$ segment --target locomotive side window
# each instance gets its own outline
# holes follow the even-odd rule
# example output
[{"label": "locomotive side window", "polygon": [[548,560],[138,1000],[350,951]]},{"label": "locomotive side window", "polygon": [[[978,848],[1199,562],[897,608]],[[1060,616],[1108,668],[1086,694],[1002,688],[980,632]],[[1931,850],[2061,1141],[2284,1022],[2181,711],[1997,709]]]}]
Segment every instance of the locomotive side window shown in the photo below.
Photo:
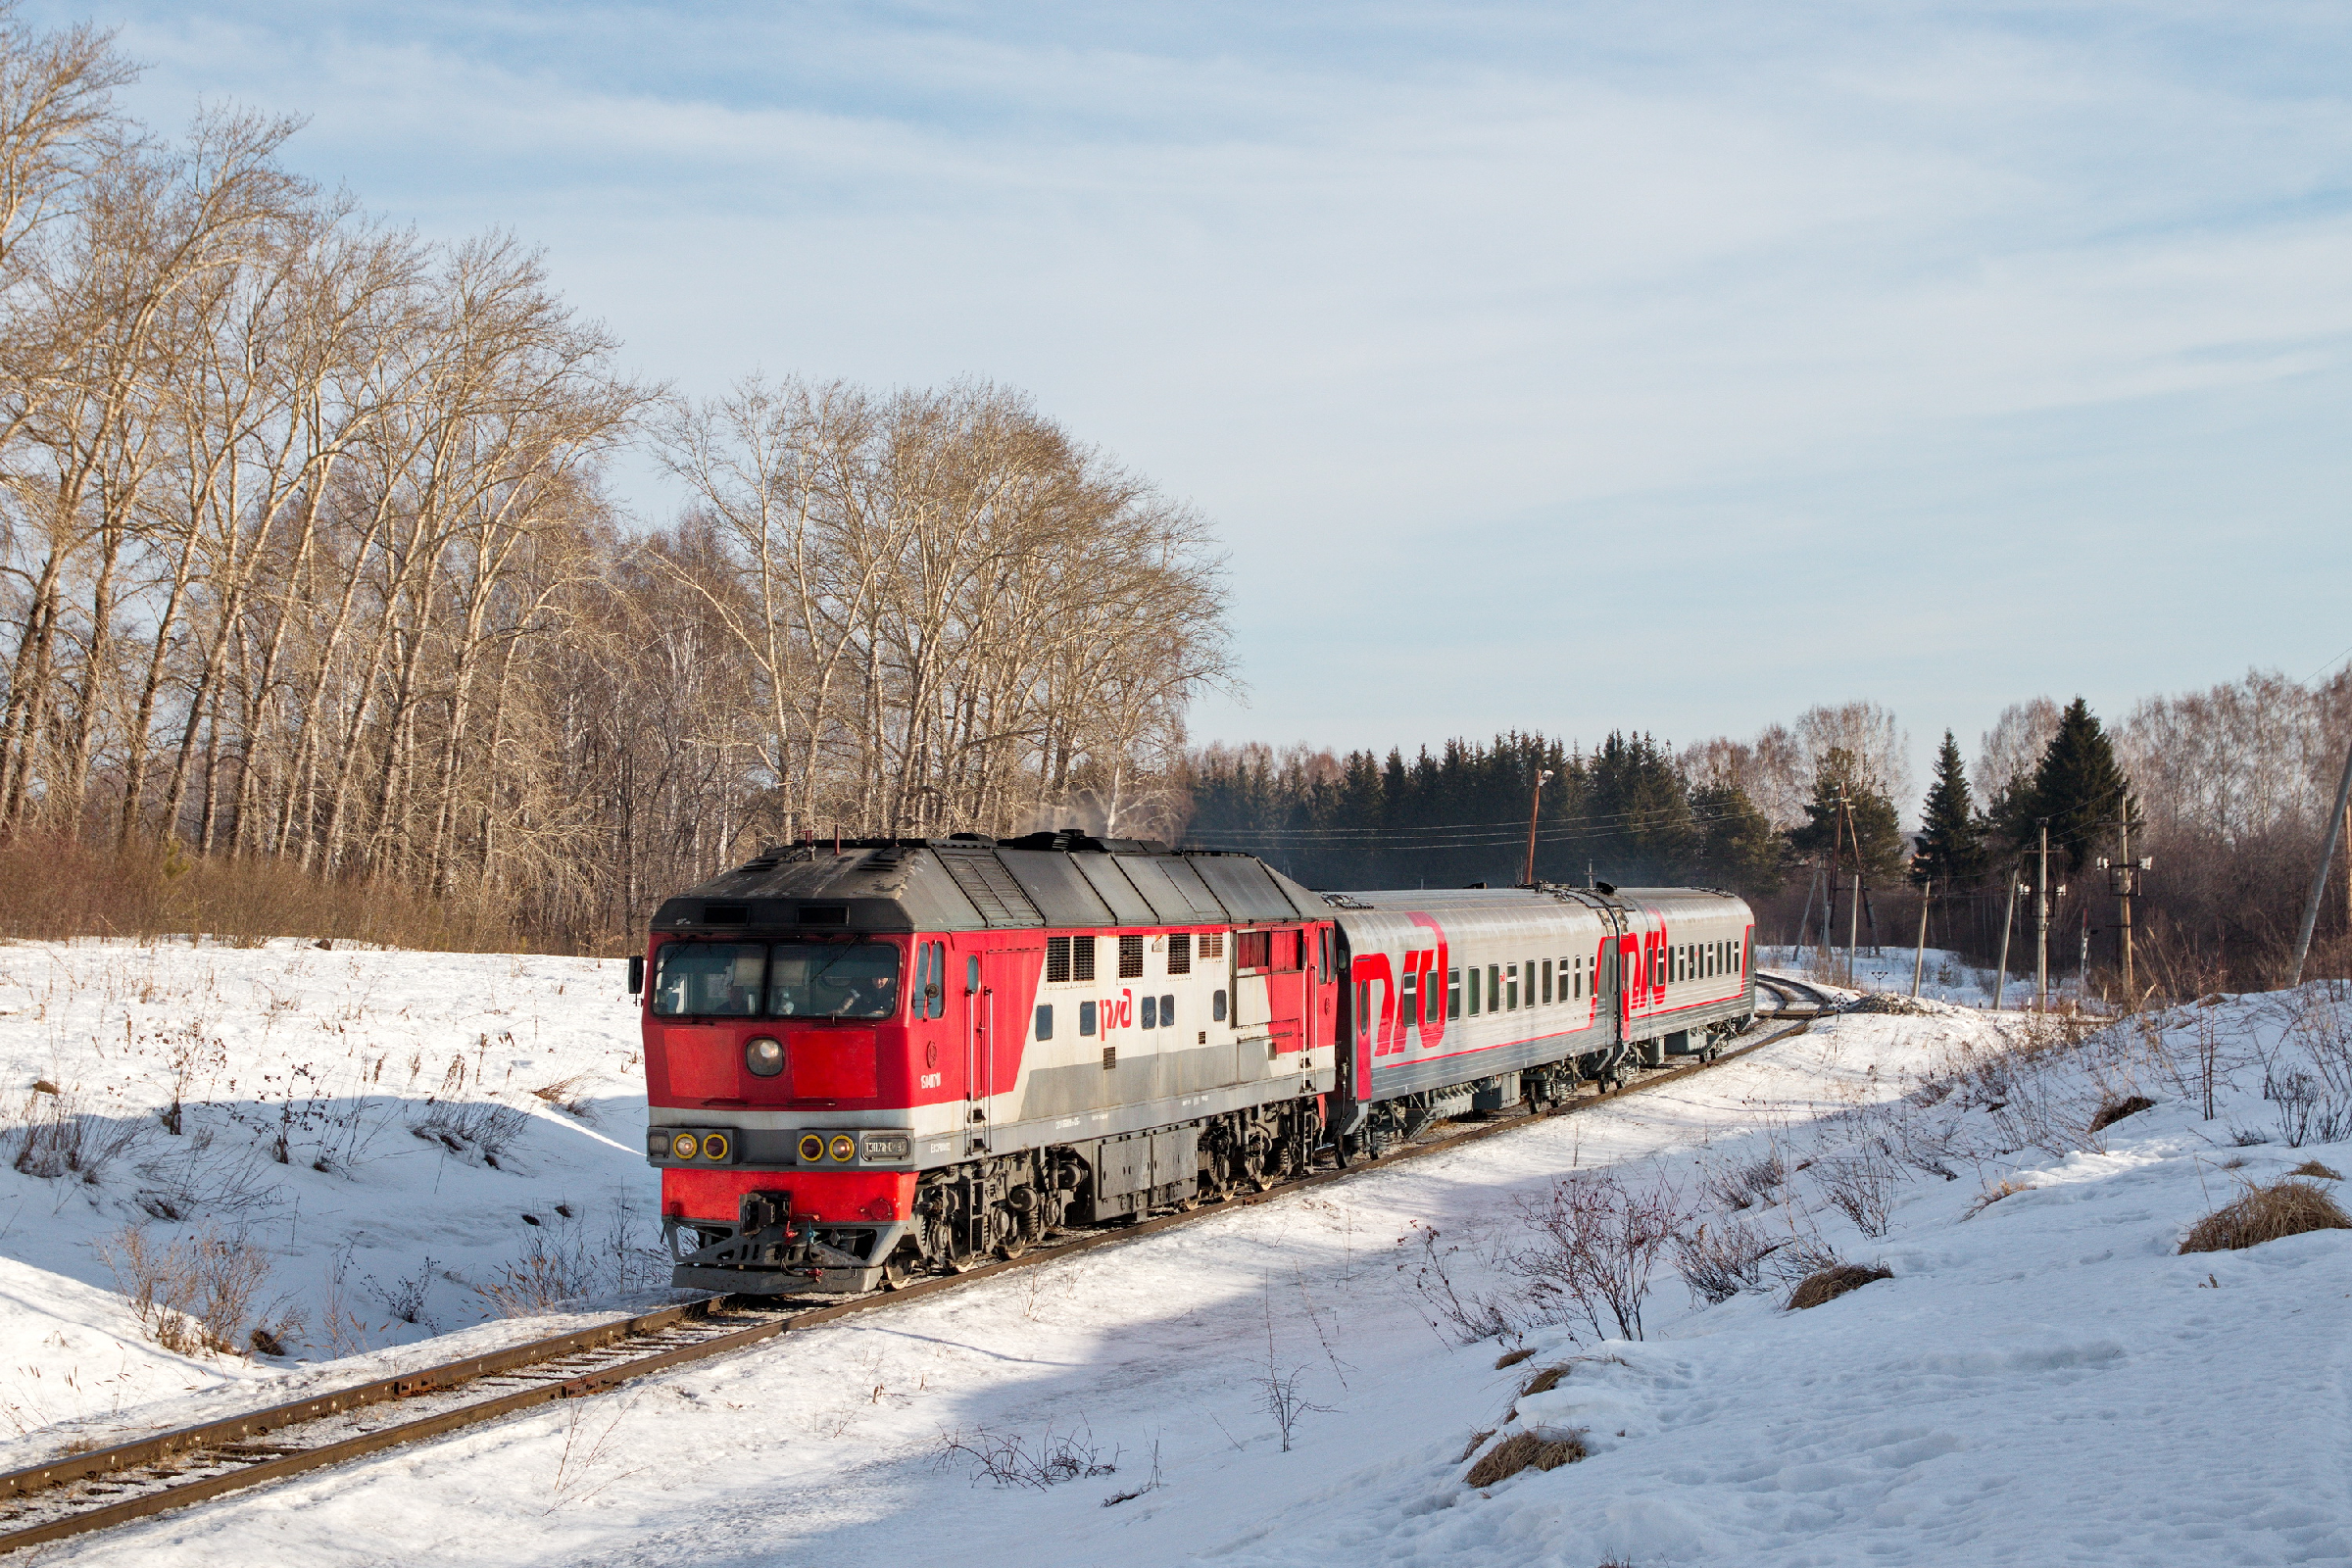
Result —
[{"label": "locomotive side window", "polygon": [[1235,964],[1244,969],[1264,969],[1269,967],[1270,933],[1260,930],[1236,933],[1235,950]]},{"label": "locomotive side window", "polygon": [[1157,1028],[1157,999],[1152,995],[1147,995],[1140,999],[1140,1028],[1147,1030]]},{"label": "locomotive side window", "polygon": [[1175,1024],[1175,998],[1173,994],[1164,994],[1158,999],[1161,1028],[1173,1028]]},{"label": "locomotive side window", "polygon": [[1051,1004],[1039,1004],[1036,1009],[1035,1037],[1039,1042],[1049,1041],[1053,1038],[1054,1008]]},{"label": "locomotive side window", "polygon": [[1188,933],[1174,933],[1167,938],[1167,973],[1171,976],[1186,975],[1191,972],[1192,936]]},{"label": "locomotive side window", "polygon": [[714,1015],[752,1016],[758,1012],[766,960],[764,945],[671,942],[661,948],[659,971],[654,990],[652,1012],[664,1016]]},{"label": "locomotive side window", "polygon": [[1096,948],[1097,940],[1094,936],[1088,935],[1071,938],[1071,978],[1076,981],[1092,981],[1096,976]]},{"label": "locomotive side window", "polygon": [[1333,966],[1333,937],[1330,927],[1324,927],[1317,931],[1318,970],[1318,983],[1328,984],[1332,978]]},{"label": "locomotive side window", "polygon": [[1221,988],[1212,992],[1212,1021],[1223,1023],[1227,1016],[1227,992]]},{"label": "locomotive side window", "polygon": [[1296,972],[1303,967],[1301,959],[1301,940],[1303,933],[1297,931],[1281,931],[1270,933],[1270,967],[1279,972]]},{"label": "locomotive side window", "polygon": [[1078,1034],[1083,1037],[1091,1037],[1096,1034],[1098,1017],[1098,1003],[1091,1001],[1079,1003],[1078,1013]]},{"label": "locomotive side window", "polygon": [[1117,974],[1121,978],[1140,978],[1144,971],[1144,938],[1140,935],[1123,935],[1118,938],[1119,950]]},{"label": "locomotive side window", "polygon": [[1462,973],[1460,969],[1454,968],[1447,971],[1447,983],[1446,1006],[1446,1017],[1450,1020],[1462,1016]]}]

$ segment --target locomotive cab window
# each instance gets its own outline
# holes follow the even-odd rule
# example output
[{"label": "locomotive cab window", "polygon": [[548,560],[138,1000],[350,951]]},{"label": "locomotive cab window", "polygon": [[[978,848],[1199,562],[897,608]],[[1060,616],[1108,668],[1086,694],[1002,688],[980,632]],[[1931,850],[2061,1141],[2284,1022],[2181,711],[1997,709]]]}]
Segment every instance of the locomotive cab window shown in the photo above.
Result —
[{"label": "locomotive cab window", "polygon": [[660,950],[652,1011],[662,1016],[752,1016],[758,1013],[765,974],[766,951],[764,945],[670,942]]},{"label": "locomotive cab window", "polygon": [[887,943],[780,943],[772,946],[768,977],[767,1012],[771,1016],[884,1018],[896,1015],[899,1000],[899,951]]}]

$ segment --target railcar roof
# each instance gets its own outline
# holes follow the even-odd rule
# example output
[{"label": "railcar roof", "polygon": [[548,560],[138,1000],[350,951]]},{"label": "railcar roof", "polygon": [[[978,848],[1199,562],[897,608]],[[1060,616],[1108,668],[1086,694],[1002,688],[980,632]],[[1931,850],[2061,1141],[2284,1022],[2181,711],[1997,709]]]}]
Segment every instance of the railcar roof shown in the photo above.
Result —
[{"label": "railcar roof", "polygon": [[1719,901],[1735,897],[1716,889],[1684,887],[1664,888],[1586,888],[1547,884],[1539,888],[1431,888],[1326,893],[1320,896],[1333,907],[1343,909],[1406,911],[1415,910],[1472,909],[1492,912],[1553,906],[1565,903],[1597,907],[1654,904],[1693,899]]},{"label": "railcar roof", "polygon": [[1330,917],[1325,900],[1244,853],[1171,849],[1157,841],[1105,839],[1059,831],[1000,840],[973,835],[778,847],[663,902],[651,923],[657,933],[715,935],[790,929],[893,932],[1134,926],[1241,925]]}]

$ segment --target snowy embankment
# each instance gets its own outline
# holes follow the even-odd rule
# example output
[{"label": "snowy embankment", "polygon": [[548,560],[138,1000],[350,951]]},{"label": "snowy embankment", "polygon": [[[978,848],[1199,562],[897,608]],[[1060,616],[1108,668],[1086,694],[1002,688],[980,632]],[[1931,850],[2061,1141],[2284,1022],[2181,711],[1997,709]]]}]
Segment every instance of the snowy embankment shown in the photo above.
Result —
[{"label": "snowy embankment", "polygon": [[[971,1563],[1907,1563],[2305,1561],[2352,1556],[2344,1334],[2352,1299],[2352,1232],[2313,1232],[2233,1253],[2176,1254],[2188,1225],[2240,1191],[2314,1159],[2352,1171],[2352,1002],[2322,988],[2219,1002],[2079,1036],[1964,1008],[1839,1016],[1715,1071],[1469,1147],[817,1330],[564,1407],[52,1550],[112,1565],[291,1557],[329,1566],[458,1557],[479,1564],[895,1559],[916,1541]],[[316,1319],[342,1256],[342,1298],[435,1258],[427,1303],[447,1327],[481,1314],[560,1201],[593,1225],[651,1214],[652,1183],[635,1157],[635,1042],[615,964],[413,955],[9,948],[31,1007],[0,1020],[20,1070],[160,1124],[175,1072],[166,1020],[221,1046],[215,1084],[183,1095],[183,1124],[280,1201],[252,1208],[246,1229]],[[251,1362],[161,1352],[113,1298],[88,1244],[141,1218],[159,1244],[197,1228],[142,1208],[190,1145],[148,1131],[93,1183],[12,1173],[1,1299],[19,1389],[74,1388],[20,1423],[209,1385],[211,1405],[259,1399]],[[1713,1262],[1709,1305],[1656,1250],[1637,1339],[1579,1315],[1540,1219],[1592,1191],[1664,1206]],[[527,1106],[528,1124],[489,1161],[417,1137],[455,1055],[466,1062],[461,1104]],[[1581,1443],[1587,1458],[1472,1488],[1470,1463],[1519,1432]],[[1891,1274],[1808,1311],[1784,1310],[1788,1277],[1833,1255]],[[276,1161],[275,1129],[301,1124],[313,1076],[357,1123],[318,1120]],[[998,1487],[980,1461],[1066,1460],[1057,1485]],[[586,1073],[577,1113],[529,1091]],[[281,1381],[349,1377],[348,1361],[282,1371]],[[317,1169],[307,1139],[357,1152]],[[446,1340],[375,1352],[437,1359]],[[2136,1095],[2153,1105],[2094,1129]]]},{"label": "snowy embankment", "polygon": [[[506,1320],[506,1310],[575,1293],[623,1293],[666,1284],[666,1263],[654,1257],[656,1187],[640,1154],[644,1101],[636,1019],[618,960],[350,951],[282,940],[261,948],[19,943],[0,947],[0,1085],[9,1121],[0,1143],[0,1467],[30,1461],[48,1446],[118,1429],[104,1419],[170,1396],[179,1410],[254,1403],[551,1330],[545,1319]],[[160,1345],[122,1294],[137,1288],[133,1249],[166,1274],[204,1251],[213,1264],[208,1294],[246,1292],[246,1300],[210,1303],[240,1350],[259,1326],[287,1353],[253,1357]],[[256,1378],[284,1385],[239,1395]],[[75,1417],[102,1425],[60,1433]]]},{"label": "snowy embankment", "polygon": [[[1436,1156],[785,1339],[755,1352],[57,1550],[111,1565],[220,1560],[752,1563],[897,1559],[915,1542],[967,1563],[1812,1563],[2301,1562],[2352,1555],[2344,1366],[2352,1232],[2307,1233],[2240,1252],[2177,1255],[2185,1228],[2239,1190],[2316,1158],[2345,1170],[2352,1118],[2352,1006],[2321,987],[2184,1009],[2082,1038],[1946,1005],[1920,1015],[1848,1013],[1710,1073]],[[1663,1204],[1733,1261],[1706,1305],[1659,1250],[1636,1338],[1582,1320],[1532,1214],[1558,1213],[1556,1194],[1603,1190]],[[1587,1458],[1472,1488],[1469,1459],[1521,1431],[1580,1441]],[[1837,1255],[1891,1274],[1808,1311],[1786,1311],[1787,1275]],[[1071,1479],[1040,1487],[992,1484],[980,1455],[1011,1468],[1047,1455]],[[2136,1095],[2155,1103],[2094,1129]]]}]

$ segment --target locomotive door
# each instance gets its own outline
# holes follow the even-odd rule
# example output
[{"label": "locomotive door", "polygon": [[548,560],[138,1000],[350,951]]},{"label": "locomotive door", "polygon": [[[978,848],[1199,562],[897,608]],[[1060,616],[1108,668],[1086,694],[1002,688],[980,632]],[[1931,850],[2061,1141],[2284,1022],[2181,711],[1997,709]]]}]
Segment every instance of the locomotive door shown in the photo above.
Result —
[{"label": "locomotive door", "polygon": [[1306,946],[1313,940],[1311,931],[1277,931],[1270,933],[1269,972],[1266,977],[1268,1031],[1272,1041],[1268,1058],[1304,1051],[1308,1000],[1307,971],[1311,963]]},{"label": "locomotive door", "polygon": [[985,981],[983,956],[973,953],[965,957],[966,1025],[964,1035],[963,1078],[967,1131],[966,1152],[984,1152],[989,1148],[989,1120],[991,1112],[991,1064],[995,1028],[995,992]]}]

